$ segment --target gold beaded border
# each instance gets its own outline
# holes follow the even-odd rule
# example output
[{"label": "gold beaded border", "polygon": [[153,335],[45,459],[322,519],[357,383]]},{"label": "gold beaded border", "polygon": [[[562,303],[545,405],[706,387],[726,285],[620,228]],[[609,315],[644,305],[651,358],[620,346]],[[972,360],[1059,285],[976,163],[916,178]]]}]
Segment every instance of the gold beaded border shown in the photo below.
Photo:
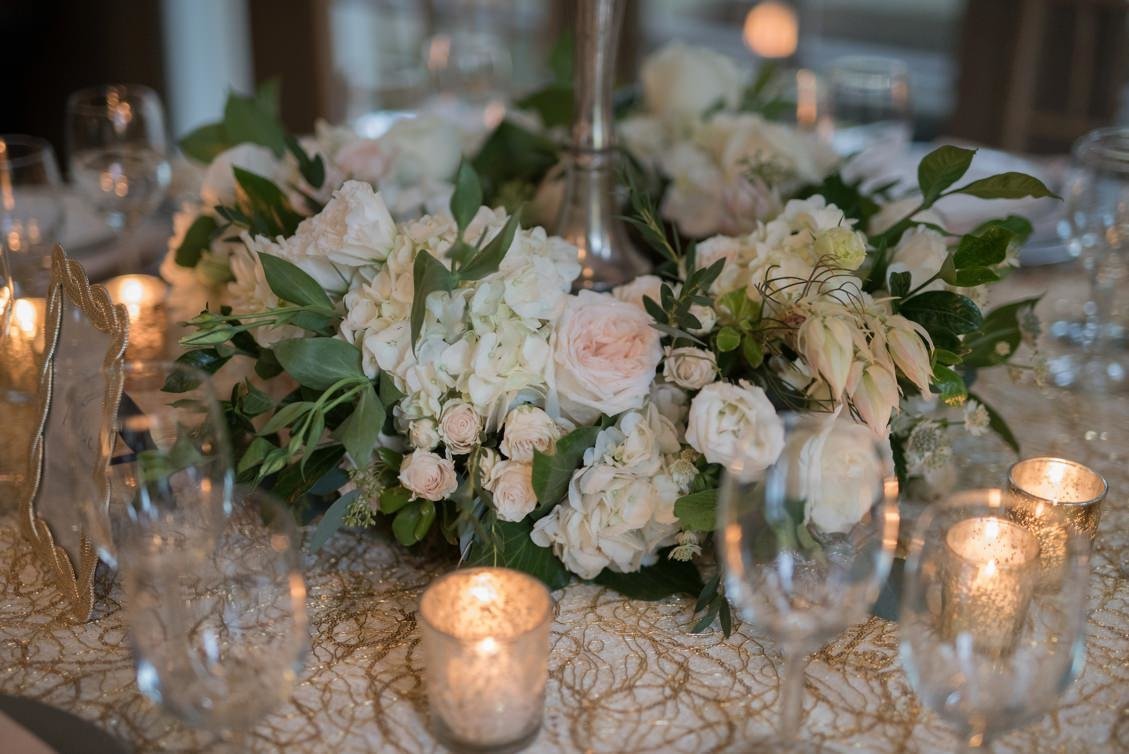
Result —
[{"label": "gold beaded border", "polygon": [[92,285],[80,263],[68,258],[59,244],[52,250],[52,269],[46,309],[44,358],[39,381],[39,415],[30,446],[28,485],[21,507],[20,526],[23,536],[30,541],[39,559],[47,568],[57,587],[69,605],[71,617],[77,622],[89,621],[93,606],[93,583],[98,557],[90,541],[83,535],[80,541],[80,558],[76,568],[67,552],[55,542],[49,524],[36,513],[36,501],[43,472],[45,433],[51,403],[54,374],[54,358],[58,347],[65,302],[70,299],[97,330],[110,336],[111,342],[102,365],[108,376],[103,403],[102,436],[98,467],[93,471],[99,496],[108,501],[109,483],[106,468],[112,448],[112,434],[105,429],[112,426],[120,402],[123,380],[122,364],[128,339],[129,319],[125,306],[113,304],[105,288],[100,285]]}]

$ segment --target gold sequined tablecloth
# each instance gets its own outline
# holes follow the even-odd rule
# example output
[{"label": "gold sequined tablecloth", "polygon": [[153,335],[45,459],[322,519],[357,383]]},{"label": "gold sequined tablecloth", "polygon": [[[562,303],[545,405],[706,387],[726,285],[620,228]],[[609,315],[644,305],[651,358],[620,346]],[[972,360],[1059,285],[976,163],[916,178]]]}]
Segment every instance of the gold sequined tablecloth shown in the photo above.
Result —
[{"label": "gold sequined tablecloth", "polygon": [[[658,752],[755,751],[755,741],[770,734],[776,719],[778,665],[771,645],[742,626],[727,640],[718,632],[690,636],[690,600],[636,603],[598,586],[574,585],[557,594],[560,612],[553,629],[548,697],[543,728],[531,752]],[[420,592],[436,572],[432,565],[368,534],[342,533],[308,565],[312,646],[306,669],[290,701],[255,728],[246,745],[253,752],[427,752],[440,750],[426,729],[427,712],[415,611]],[[1093,568],[1087,666],[1052,714],[999,740],[996,752],[1129,752],[1129,583],[1116,566],[1129,544],[1129,399],[1030,387],[1014,388],[1003,373],[982,377],[976,390],[1010,419],[1028,455],[1054,452],[1100,468],[1110,482]],[[88,718],[141,751],[207,751],[209,740],[182,727],[141,696],[137,689],[116,585],[98,600],[93,622],[75,626],[62,621],[63,610],[15,529],[13,501],[5,500],[0,522],[0,692],[33,697]],[[853,628],[812,657],[807,676],[804,735],[836,752],[949,752],[957,747],[950,728],[920,707],[897,661],[895,625],[876,618]],[[962,470],[969,483],[1000,482],[1010,458],[995,441],[982,441],[962,454]],[[1062,285],[1055,270],[1023,274],[999,300]],[[1053,318],[1057,306],[1073,299],[1060,292],[1043,300],[1044,315]]]}]

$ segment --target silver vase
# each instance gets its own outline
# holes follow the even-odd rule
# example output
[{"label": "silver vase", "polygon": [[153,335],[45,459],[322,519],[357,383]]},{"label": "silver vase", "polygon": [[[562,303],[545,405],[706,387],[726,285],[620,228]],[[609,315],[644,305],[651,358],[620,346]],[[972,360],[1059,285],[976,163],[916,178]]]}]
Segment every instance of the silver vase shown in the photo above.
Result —
[{"label": "silver vase", "polygon": [[620,204],[616,196],[617,155],[615,149],[613,94],[616,48],[625,5],[624,0],[578,0],[574,61],[574,118],[567,158],[568,166],[564,193],[556,233],[577,247],[582,271],[576,287],[605,290],[627,282],[649,271],[650,264],[629,239],[620,215]]}]

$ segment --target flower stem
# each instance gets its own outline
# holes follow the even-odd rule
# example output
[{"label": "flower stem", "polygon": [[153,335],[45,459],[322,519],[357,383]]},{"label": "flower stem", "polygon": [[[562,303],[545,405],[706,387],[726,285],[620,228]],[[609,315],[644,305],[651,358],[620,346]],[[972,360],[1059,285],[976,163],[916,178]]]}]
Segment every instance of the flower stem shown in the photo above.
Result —
[{"label": "flower stem", "polygon": [[807,658],[805,654],[792,648],[785,648],[781,684],[779,737],[786,742],[794,741],[798,738],[803,714],[803,697],[805,678],[805,669]]}]

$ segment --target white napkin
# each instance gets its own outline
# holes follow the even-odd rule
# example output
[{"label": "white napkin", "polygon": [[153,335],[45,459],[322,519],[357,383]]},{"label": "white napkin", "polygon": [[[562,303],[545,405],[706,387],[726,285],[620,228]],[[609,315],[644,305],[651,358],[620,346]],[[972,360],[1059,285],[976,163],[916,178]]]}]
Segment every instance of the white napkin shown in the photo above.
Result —
[{"label": "white napkin", "polygon": [[10,717],[0,711],[0,739],[3,743],[3,751],[7,754],[59,754],[55,750],[49,747],[41,740]]}]

